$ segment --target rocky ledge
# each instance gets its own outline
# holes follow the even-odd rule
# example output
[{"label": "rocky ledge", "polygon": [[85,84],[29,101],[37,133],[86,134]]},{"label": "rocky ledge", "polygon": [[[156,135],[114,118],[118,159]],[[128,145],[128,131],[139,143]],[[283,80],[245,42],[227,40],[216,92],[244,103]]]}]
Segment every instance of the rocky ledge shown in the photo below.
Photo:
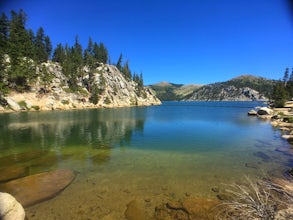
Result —
[{"label": "rocky ledge", "polygon": [[[118,107],[141,106],[157,105],[162,104],[151,89],[146,87],[138,88],[138,84],[132,80],[126,80],[116,66],[100,63],[98,63],[94,71],[90,71],[87,67],[83,67],[83,76],[77,79],[78,88],[73,93],[69,86],[69,79],[62,73],[62,68],[58,63],[50,62],[46,62],[36,69],[37,74],[41,77],[37,77],[34,84],[30,86],[30,90],[23,93],[11,92],[0,99],[0,112],[27,111],[61,110],[106,107]],[[51,76],[49,83],[44,83],[41,78],[42,72],[45,71]]]}]

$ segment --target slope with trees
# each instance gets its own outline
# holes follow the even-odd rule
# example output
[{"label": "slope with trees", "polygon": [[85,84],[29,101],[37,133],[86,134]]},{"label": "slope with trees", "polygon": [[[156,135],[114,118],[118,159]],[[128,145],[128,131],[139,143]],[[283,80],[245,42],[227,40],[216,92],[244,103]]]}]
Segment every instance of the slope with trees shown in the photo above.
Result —
[{"label": "slope with trees", "polygon": [[[12,11],[10,18],[3,12],[0,18],[0,98],[5,103],[4,98],[11,92],[23,93],[30,92],[37,89],[39,93],[44,94],[52,92],[52,83],[61,79],[66,78],[61,86],[65,88],[67,92],[88,94],[89,100],[94,104],[98,104],[98,98],[102,96],[107,87],[105,67],[97,72],[98,68],[108,63],[109,59],[109,55],[106,47],[103,42],[98,43],[89,38],[87,47],[84,49],[77,35],[73,46],[66,44],[64,45],[60,43],[54,49],[51,43],[50,37],[46,35],[44,30],[41,26],[35,34],[32,29],[26,29],[27,16],[22,9],[18,12]],[[117,64],[118,71],[111,71],[122,75],[127,81],[134,86],[137,97],[147,97],[143,82],[142,74],[132,74],[128,60],[122,63],[122,53]],[[52,72],[49,68],[59,70]],[[99,79],[97,84],[97,73]]]}]

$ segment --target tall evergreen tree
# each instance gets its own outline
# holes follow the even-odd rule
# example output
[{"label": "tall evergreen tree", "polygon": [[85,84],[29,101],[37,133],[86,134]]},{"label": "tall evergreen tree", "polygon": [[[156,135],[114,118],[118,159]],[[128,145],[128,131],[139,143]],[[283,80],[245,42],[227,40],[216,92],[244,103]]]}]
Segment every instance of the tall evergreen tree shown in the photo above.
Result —
[{"label": "tall evergreen tree", "polygon": [[35,73],[34,69],[36,68],[29,58],[31,58],[30,55],[33,54],[33,50],[32,43],[30,39],[28,31],[25,28],[25,23],[27,19],[26,15],[21,9],[18,14],[14,11],[11,12],[11,20],[9,24],[9,41],[8,39],[9,46],[8,55],[9,53],[11,67],[9,71],[9,80],[11,83],[12,87],[14,87],[20,91],[23,91],[28,88],[29,81],[34,79]]},{"label": "tall evergreen tree", "polygon": [[35,39],[35,43],[36,57],[36,61],[39,63],[46,62],[47,60],[47,54],[45,46],[45,37],[44,30],[41,26],[37,31],[37,33]]},{"label": "tall evergreen tree", "polygon": [[289,68],[286,68],[283,78],[283,81],[286,88],[287,83],[289,79]]},{"label": "tall evergreen tree", "polygon": [[86,49],[84,51],[84,61],[85,65],[87,65],[90,69],[90,70],[94,68],[95,61],[94,58],[94,46],[93,42],[91,38],[89,38],[88,44]]},{"label": "tall evergreen tree", "polygon": [[5,13],[2,13],[0,19],[0,98],[1,100],[1,96],[7,92],[7,87],[5,81],[6,76],[5,63],[5,54],[7,53],[8,49],[8,38],[9,22],[7,17]]},{"label": "tall evergreen tree", "polygon": [[280,79],[279,81],[275,86],[273,92],[273,99],[275,102],[275,107],[284,107],[284,105],[286,101],[288,98],[288,94],[285,88],[284,84]]},{"label": "tall evergreen tree", "polygon": [[2,13],[0,19],[0,53],[4,54],[7,53],[8,42],[9,26],[9,22],[7,17],[5,13]]},{"label": "tall evergreen tree", "polygon": [[123,56],[121,52],[117,62],[116,66],[119,71],[122,72],[122,62]]},{"label": "tall evergreen tree", "polygon": [[94,43],[93,49],[94,55],[94,57],[96,61],[97,62],[106,64],[108,60],[108,52],[106,48],[103,43],[97,44],[98,43]]},{"label": "tall evergreen tree", "polygon": [[65,58],[65,50],[63,46],[61,46],[63,45],[59,43],[58,45],[57,43],[57,46],[54,51],[53,54],[52,60],[55,62],[57,62],[61,64],[64,62]]},{"label": "tall evergreen tree", "polygon": [[132,75],[129,67],[129,63],[127,60],[126,63],[124,65],[122,69],[122,73],[125,79],[129,81],[132,79]]},{"label": "tall evergreen tree", "polygon": [[45,46],[46,56],[46,60],[50,60],[52,51],[52,46],[51,41],[49,37],[50,36],[45,36],[44,42]]}]

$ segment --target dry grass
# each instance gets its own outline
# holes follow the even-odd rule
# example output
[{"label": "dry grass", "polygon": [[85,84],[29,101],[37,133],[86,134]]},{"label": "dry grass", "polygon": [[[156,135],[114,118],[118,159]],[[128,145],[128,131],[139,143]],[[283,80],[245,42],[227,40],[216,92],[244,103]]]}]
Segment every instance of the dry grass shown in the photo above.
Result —
[{"label": "dry grass", "polygon": [[279,210],[288,208],[290,204],[293,205],[293,192],[286,190],[287,189],[267,179],[265,180],[258,180],[254,182],[250,179],[246,177],[247,184],[243,185],[235,184],[232,185],[226,190],[229,195],[229,199],[217,207],[218,211],[217,219],[221,219],[254,220],[276,220],[276,215]]}]

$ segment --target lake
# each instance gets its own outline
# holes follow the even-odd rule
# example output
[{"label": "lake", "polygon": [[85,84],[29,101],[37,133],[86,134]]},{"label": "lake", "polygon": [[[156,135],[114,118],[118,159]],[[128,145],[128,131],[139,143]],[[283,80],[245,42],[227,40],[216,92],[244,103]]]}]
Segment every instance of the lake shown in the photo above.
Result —
[{"label": "lake", "polygon": [[[2,158],[23,156],[18,161],[18,165],[28,167],[31,174],[63,168],[73,169],[77,172],[77,176],[73,183],[55,198],[26,209],[28,216],[32,219],[102,219],[108,217],[123,219],[126,206],[131,200],[140,199],[146,202],[146,207],[150,213],[159,204],[169,199],[181,199],[187,197],[217,198],[218,191],[223,192],[227,184],[241,183],[246,175],[252,179],[269,175],[282,176],[285,170],[292,166],[292,161],[289,156],[275,150],[279,147],[290,148],[289,144],[280,138],[281,134],[279,130],[272,127],[270,122],[247,116],[247,112],[254,107],[263,104],[258,102],[164,102],[161,106],[63,111],[13,113],[0,115],[0,167],[4,168],[12,165],[3,162]],[[212,188],[217,188],[217,192],[213,192]]]}]

